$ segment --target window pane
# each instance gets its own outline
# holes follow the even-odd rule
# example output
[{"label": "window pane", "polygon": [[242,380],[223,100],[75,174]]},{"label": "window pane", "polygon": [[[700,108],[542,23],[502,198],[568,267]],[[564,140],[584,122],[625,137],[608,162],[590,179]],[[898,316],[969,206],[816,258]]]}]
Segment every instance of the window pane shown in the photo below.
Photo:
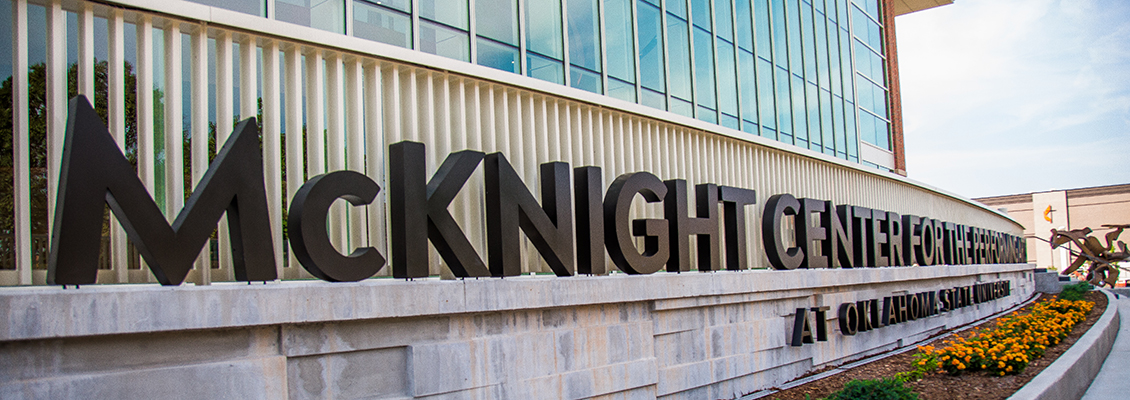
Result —
[{"label": "window pane", "polygon": [[833,110],[835,142],[835,147],[838,154],[842,155],[842,157],[846,157],[846,141],[847,136],[845,124],[845,115],[844,102],[842,98],[837,98],[833,100]]},{"label": "window pane", "polygon": [[636,89],[634,84],[626,82],[613,78],[608,78],[608,95],[615,98],[634,103],[636,102]]},{"label": "window pane", "polygon": [[531,52],[527,52],[528,76],[550,82],[561,84],[563,83],[564,72],[562,62],[549,58],[541,56]]},{"label": "window pane", "polygon": [[723,113],[719,124],[728,128],[739,130],[740,126],[738,118],[734,116]]},{"label": "window pane", "polygon": [[863,112],[859,113],[860,130],[861,140],[865,142],[875,144],[876,141],[874,131],[874,118],[869,113]]},{"label": "window pane", "polygon": [[642,86],[661,92],[665,92],[665,82],[661,20],[661,12],[659,8],[640,0],[637,4],[638,17],[637,22],[638,41],[640,48],[639,60],[640,64],[640,80]]},{"label": "window pane", "polygon": [[733,45],[721,39],[717,39],[718,61],[719,111],[733,115],[737,115],[738,111],[737,80],[736,75],[737,71],[734,59],[734,49]]},{"label": "window pane", "polygon": [[700,120],[716,124],[718,123],[716,111],[699,105],[697,118]]},{"label": "window pane", "polygon": [[808,4],[800,3],[800,12],[802,32],[803,48],[804,77],[808,81],[816,83],[817,79],[816,42],[814,34],[813,14],[811,8]]},{"label": "window pane", "polygon": [[772,129],[776,129],[775,117],[775,110],[774,87],[772,78],[773,68],[768,61],[762,59],[758,59],[758,67],[757,71],[758,77],[758,102],[760,110],[761,126]]},{"label": "window pane", "polygon": [[838,17],[837,18],[841,25],[847,26],[848,17],[847,17],[849,10],[848,0],[834,0],[837,4],[836,8]]},{"label": "window pane", "polygon": [[851,49],[851,39],[846,30],[839,30],[840,42],[841,72],[844,97],[850,99],[853,95],[853,83],[852,79],[854,75],[852,68],[850,51]]},{"label": "window pane", "polygon": [[736,38],[739,48],[753,52],[753,35],[752,16],[750,6],[750,0],[737,0],[735,4],[736,10],[736,19],[737,23],[736,28],[737,38]]},{"label": "window pane", "polygon": [[420,50],[425,52],[463,61],[469,61],[469,41],[467,33],[447,27],[443,25],[421,20],[420,23]]},{"label": "window pane", "polygon": [[801,30],[801,18],[797,4],[801,0],[786,0],[788,32],[789,70],[795,74],[803,74],[803,57]]},{"label": "window pane", "polygon": [[784,7],[784,0],[772,0],[772,7],[773,19],[772,24],[774,56],[773,62],[778,66],[787,68],[788,58],[787,27]]},{"label": "window pane", "polygon": [[[633,40],[632,26],[624,21],[632,21],[631,6],[630,0],[605,0],[605,15],[606,51],[608,75],[630,83],[635,83],[635,54]],[[632,98],[634,103],[634,88]],[[610,90],[614,86],[610,83]]]},{"label": "window pane", "polygon": [[570,86],[595,93],[600,94],[602,93],[602,88],[601,75],[592,71],[587,70],[574,65],[570,71]]},{"label": "window pane", "polygon": [[775,82],[776,86],[777,117],[779,125],[779,130],[782,134],[791,136],[792,129],[791,106],[791,94],[789,88],[789,74],[785,69],[777,68],[777,74]]},{"label": "window pane", "polygon": [[870,82],[860,78],[857,93],[857,97],[856,101],[861,107],[868,108],[873,108],[873,101],[872,97],[873,93],[870,87]]},{"label": "window pane", "polygon": [[758,129],[758,125],[747,120],[742,119],[742,131],[748,133],[752,134],[757,135],[759,134]]},{"label": "window pane", "polygon": [[570,62],[593,71],[601,71],[600,52],[600,36],[597,0],[571,0],[567,2],[568,12],[569,48]]},{"label": "window pane", "polygon": [[739,62],[741,90],[741,116],[743,120],[757,123],[757,103],[756,76],[754,66],[755,58],[752,53],[744,50],[739,50]]},{"label": "window pane", "polygon": [[809,82],[805,85],[806,91],[806,99],[807,105],[806,110],[808,125],[808,139],[810,143],[810,148],[819,151],[822,144],[822,137],[819,104],[819,90],[814,83]]},{"label": "window pane", "polygon": [[690,54],[690,47],[687,35],[688,25],[686,21],[677,18],[669,14],[667,20],[668,48],[668,54],[670,58],[668,61],[670,94],[687,99],[692,99]]},{"label": "window pane", "polygon": [[729,41],[733,41],[733,20],[731,9],[730,0],[714,0],[714,6],[716,34],[718,36],[726,39]]},{"label": "window pane", "polygon": [[826,26],[826,21],[822,14],[817,13],[814,20],[815,25],[816,51],[817,60],[818,82],[822,89],[829,89],[830,82],[829,71],[829,67],[828,40]]},{"label": "window pane", "polygon": [[755,3],[754,10],[756,17],[755,27],[756,29],[756,39],[757,43],[756,54],[761,57],[767,60],[772,60],[771,46],[772,34],[770,27],[769,5],[768,0],[753,0]]},{"label": "window pane", "polygon": [[520,73],[519,60],[520,56],[518,48],[502,44],[483,38],[477,38],[477,62],[481,65],[513,73]]},{"label": "window pane", "polygon": [[826,38],[828,41],[827,45],[828,53],[826,57],[829,63],[829,72],[831,80],[831,88],[832,92],[838,95],[842,94],[841,66],[840,61],[838,38],[837,29],[834,25],[829,24],[827,28]]},{"label": "window pane", "polygon": [[887,122],[877,119],[875,121],[875,133],[874,133],[876,140],[875,144],[879,147],[887,150],[891,150],[890,147],[888,126],[889,126]]},{"label": "window pane", "polygon": [[363,2],[358,1],[354,3],[354,36],[366,39],[408,48],[411,46],[411,20],[408,15]]},{"label": "window pane", "polygon": [[713,47],[713,41],[709,33],[695,27],[694,32],[695,74],[695,81],[697,94],[696,103],[701,106],[705,106],[714,110],[716,106],[715,89]]},{"label": "window pane", "polygon": [[667,0],[666,5],[666,10],[667,12],[685,20],[687,17],[686,0]]},{"label": "window pane", "polygon": [[847,150],[849,159],[858,159],[858,127],[856,123],[856,107],[850,102],[846,102],[845,114],[847,131]]},{"label": "window pane", "polygon": [[803,79],[792,73],[792,83],[790,90],[792,103],[793,133],[797,141],[797,146],[807,147],[808,136],[806,115],[805,84]]},{"label": "window pane", "polygon": [[267,16],[265,12],[266,8],[265,0],[188,0],[192,2],[206,5],[263,17]]},{"label": "window pane", "polygon": [[774,129],[770,128],[762,127],[761,132],[761,136],[764,137],[771,139],[778,140],[777,133],[778,132]]},{"label": "window pane", "polygon": [[887,111],[887,91],[877,86],[873,86],[874,111],[880,116],[884,118],[888,118]]},{"label": "window pane", "polygon": [[680,99],[675,97],[671,97],[670,106],[670,111],[674,112],[674,113],[688,117],[693,118],[693,104],[688,101]]},{"label": "window pane", "polygon": [[487,37],[497,41],[516,46],[518,45],[518,25],[516,0],[476,0],[476,22],[477,35]]},{"label": "window pane", "polygon": [[691,11],[692,12],[693,24],[698,27],[710,31],[711,29],[711,19],[710,0],[690,0],[692,8]]},{"label": "window pane", "polygon": [[815,1],[826,2],[826,6],[824,10],[824,14],[826,15],[830,22],[835,23],[837,22],[836,0],[817,0]]},{"label": "window pane", "polygon": [[563,58],[562,43],[561,10],[560,0],[527,0],[526,14],[527,50],[536,52],[542,55],[559,60]]},{"label": "window pane", "polygon": [[298,24],[332,32],[345,33],[345,0],[276,0],[276,20]]},{"label": "window pane", "polygon": [[666,98],[664,94],[644,88],[641,92],[642,96],[640,103],[646,106],[662,110],[666,110]]},{"label": "window pane", "polygon": [[835,131],[834,124],[832,101],[832,94],[828,91],[822,90],[820,94],[820,105],[821,127],[822,143],[825,149],[825,153],[830,154],[834,154]]},{"label": "window pane", "polygon": [[468,19],[468,5],[467,0],[420,0],[419,7],[420,16],[424,18],[464,30],[469,30]]}]

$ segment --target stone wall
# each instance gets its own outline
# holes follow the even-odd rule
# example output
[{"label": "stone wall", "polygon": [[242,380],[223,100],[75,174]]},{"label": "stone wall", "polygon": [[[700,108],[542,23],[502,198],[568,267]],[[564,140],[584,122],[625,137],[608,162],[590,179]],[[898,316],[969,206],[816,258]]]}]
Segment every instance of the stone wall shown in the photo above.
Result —
[{"label": "stone wall", "polygon": [[[557,278],[546,276],[453,281],[373,279],[357,283],[297,282],[167,287],[148,285],[93,286],[80,288],[30,287],[0,289],[0,374],[0,398],[294,398],[467,398],[471,399],[598,398],[633,399],[672,398],[733,398],[787,381],[821,366],[838,364],[922,339],[939,331],[979,319],[1023,301],[1034,292],[1032,267],[1026,264],[836,270],[751,271]],[[835,309],[841,303],[1001,280],[1011,281],[1011,296],[934,316],[846,336],[838,333]],[[829,306],[829,341],[796,347],[788,344],[797,307]]]}]

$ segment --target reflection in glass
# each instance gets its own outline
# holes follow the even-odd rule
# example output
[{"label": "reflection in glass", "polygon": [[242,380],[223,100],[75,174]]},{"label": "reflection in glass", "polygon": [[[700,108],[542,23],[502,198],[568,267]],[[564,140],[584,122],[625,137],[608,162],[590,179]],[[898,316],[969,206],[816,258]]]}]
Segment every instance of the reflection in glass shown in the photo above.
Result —
[{"label": "reflection in glass", "polygon": [[266,16],[266,0],[189,0],[187,1],[239,12],[264,17]]},{"label": "reflection in glass", "polygon": [[564,76],[564,69],[561,61],[555,60],[547,57],[543,57],[533,52],[527,52],[527,60],[528,66],[527,75],[531,77],[559,84],[562,84]]},{"label": "reflection in glass", "polygon": [[[624,21],[633,21],[630,0],[606,0],[604,4],[605,8],[605,32],[607,36],[605,47],[607,60],[608,75],[630,83],[635,83],[635,63],[632,26]],[[613,84],[609,82],[609,91],[613,90]],[[635,97],[633,88],[632,94],[633,102]]]},{"label": "reflection in glass", "polygon": [[716,110],[701,106],[698,107],[698,113],[697,118],[704,121],[711,123],[717,124],[718,123]]},{"label": "reflection in glass", "polygon": [[830,92],[826,90],[822,90],[820,94],[820,107],[821,127],[822,141],[825,153],[835,155],[834,140],[835,130],[833,122],[833,117],[832,96]]},{"label": "reflection in glass", "polygon": [[758,102],[760,109],[760,122],[763,127],[771,129],[776,129],[775,117],[775,107],[773,77],[773,68],[768,61],[759,58],[757,71],[758,79]]},{"label": "reflection in glass", "polygon": [[737,46],[741,49],[753,52],[753,35],[752,16],[750,8],[750,0],[738,0],[735,4],[736,11],[737,33]]},{"label": "reflection in glass", "polygon": [[561,9],[560,0],[527,0],[526,15],[526,21],[527,51],[532,51],[544,56],[559,60],[563,59],[563,51],[561,19]]},{"label": "reflection in glass", "polygon": [[585,68],[591,71],[601,71],[600,52],[600,36],[597,0],[571,0],[567,2],[568,13],[569,54],[571,63]]},{"label": "reflection in glass", "polygon": [[770,29],[770,17],[768,0],[752,0],[755,2],[754,11],[756,18],[755,24],[756,32],[756,55],[767,60],[772,60],[771,45],[772,37],[772,33]]},{"label": "reflection in glass", "polygon": [[734,41],[733,22],[730,0],[714,0],[715,32],[717,36],[722,37],[730,41]]},{"label": "reflection in glass", "polygon": [[634,103],[636,102],[636,88],[634,84],[626,82],[610,77],[608,80],[608,90],[607,94],[611,97]]},{"label": "reflection in glass", "polygon": [[640,70],[640,81],[642,86],[661,92],[665,92],[665,82],[661,20],[661,13],[659,8],[642,0],[637,3],[637,31],[640,50],[639,54]]},{"label": "reflection in glass", "polygon": [[671,97],[670,106],[669,110],[677,114],[693,118],[693,111],[694,107],[692,103],[675,97]]},{"label": "reflection in glass", "polygon": [[845,113],[847,133],[847,146],[848,158],[852,160],[858,160],[858,127],[856,123],[856,108],[854,104],[849,101],[846,104],[845,109]]},{"label": "reflection in glass", "polygon": [[278,20],[338,33],[345,33],[345,0],[276,0],[275,17]]},{"label": "reflection in glass", "polygon": [[712,109],[716,108],[713,49],[711,35],[695,26],[694,30],[695,78],[697,96],[696,101],[698,105]]},{"label": "reflection in glass", "polygon": [[787,27],[784,6],[784,0],[772,0],[772,17],[773,15],[772,25],[774,56],[773,62],[778,66],[788,68],[788,54]]},{"label": "reflection in glass", "polygon": [[675,96],[688,100],[692,99],[690,52],[690,46],[688,36],[688,25],[686,21],[668,13],[667,24],[668,54],[669,58],[668,62],[670,93]]},{"label": "reflection in glass", "polygon": [[480,37],[477,40],[477,64],[509,72],[516,73],[520,72],[520,67],[519,63],[520,56],[518,48],[499,43],[491,40]]},{"label": "reflection in glass", "polygon": [[429,20],[442,23],[463,30],[468,30],[468,5],[467,0],[420,0],[419,5],[420,16]]},{"label": "reflection in glass", "polygon": [[808,4],[800,3],[803,50],[804,75],[807,81],[816,83],[817,79],[816,42],[814,33],[813,14],[811,7]]},{"label": "reflection in glass", "polygon": [[739,51],[739,60],[741,91],[741,116],[743,120],[754,123],[758,123],[757,110],[757,100],[756,79],[754,55],[743,49]]},{"label": "reflection in glass", "polygon": [[776,86],[777,119],[779,124],[779,132],[783,135],[789,135],[791,141],[792,126],[791,109],[791,96],[789,86],[789,78],[790,74],[785,70],[781,68],[777,68],[777,74],[775,82]]},{"label": "reflection in glass", "polygon": [[710,0],[690,0],[691,4],[691,9],[693,24],[697,27],[710,31],[711,29],[711,19]]},{"label": "reflection in glass", "polygon": [[420,20],[420,50],[425,52],[442,56],[462,61],[469,61],[469,41],[467,33],[425,20]]},{"label": "reflection in glass", "polygon": [[662,93],[644,88],[640,91],[642,96],[640,103],[646,106],[662,110],[666,110],[666,96]]},{"label": "reflection in glass", "polygon": [[354,6],[354,36],[366,39],[394,45],[407,48],[411,48],[411,20],[409,15],[367,3],[363,1],[355,1]]},{"label": "reflection in glass", "polygon": [[516,0],[476,0],[476,19],[475,23],[477,35],[489,38],[499,42],[516,46],[518,45],[518,30],[517,5]]},{"label": "reflection in glass", "polygon": [[733,115],[738,115],[738,99],[737,92],[738,88],[736,75],[737,71],[734,58],[734,48],[732,44],[721,39],[717,39],[718,63],[719,111]]},{"label": "reflection in glass", "polygon": [[808,133],[808,138],[810,142],[810,148],[819,151],[822,144],[822,137],[820,116],[819,109],[819,91],[814,83],[809,82],[805,85],[806,91],[806,99],[807,105],[806,109]]},{"label": "reflection in glass", "polygon": [[600,94],[602,93],[602,89],[601,74],[573,65],[570,71],[570,86],[595,93]]}]

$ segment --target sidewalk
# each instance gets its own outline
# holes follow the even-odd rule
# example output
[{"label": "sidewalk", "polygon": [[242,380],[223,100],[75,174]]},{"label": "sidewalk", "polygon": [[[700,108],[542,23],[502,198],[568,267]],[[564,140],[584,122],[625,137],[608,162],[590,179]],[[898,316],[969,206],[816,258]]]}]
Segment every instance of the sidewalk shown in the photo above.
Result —
[{"label": "sidewalk", "polygon": [[1082,399],[1087,400],[1104,400],[1125,398],[1130,397],[1130,300],[1125,291],[1120,291],[1120,297],[1112,305],[1118,305],[1120,314],[1120,328],[1112,348],[1103,365]]}]

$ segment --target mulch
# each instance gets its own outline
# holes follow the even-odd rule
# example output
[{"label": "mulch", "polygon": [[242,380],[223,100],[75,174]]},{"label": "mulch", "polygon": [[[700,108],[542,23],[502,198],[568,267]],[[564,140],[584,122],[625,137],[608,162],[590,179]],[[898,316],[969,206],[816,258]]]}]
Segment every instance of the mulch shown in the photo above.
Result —
[{"label": "mulch", "polygon": [[[975,400],[1005,400],[1022,387],[1065,352],[1097,321],[1107,307],[1107,297],[1096,290],[1086,294],[1085,299],[1096,303],[1084,322],[1076,325],[1071,334],[1059,344],[1046,350],[1044,356],[1032,361],[1019,375],[997,376],[982,372],[971,373],[955,376],[944,374],[931,374],[917,382],[909,382],[905,385],[920,395],[918,399],[929,400],[970,399]],[[911,370],[911,363],[917,351],[913,350],[850,369],[845,372],[770,395],[764,399],[794,400],[817,399],[823,398],[842,388],[849,381],[855,379],[875,379],[893,376],[898,373]],[[937,337],[930,345],[942,348],[944,340],[953,336],[947,333]],[[980,324],[978,328],[992,327],[997,323],[995,319]],[[1021,309],[1023,313],[1032,307],[1034,302]],[[1046,295],[1037,301],[1047,299]]]}]

